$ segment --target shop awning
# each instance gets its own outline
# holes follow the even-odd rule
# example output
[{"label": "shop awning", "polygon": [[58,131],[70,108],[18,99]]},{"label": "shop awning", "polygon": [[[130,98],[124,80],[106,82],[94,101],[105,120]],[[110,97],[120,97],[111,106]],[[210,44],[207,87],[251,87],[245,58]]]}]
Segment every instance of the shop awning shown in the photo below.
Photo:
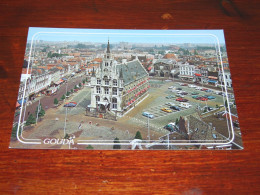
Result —
[{"label": "shop awning", "polygon": [[208,80],[209,83],[215,83],[219,81],[216,80]]},{"label": "shop awning", "polygon": [[16,104],[16,108],[20,106],[20,105],[17,101]]},{"label": "shop awning", "polygon": [[212,76],[208,76],[209,79],[213,79],[217,80],[219,78]]},{"label": "shop awning", "polygon": [[[21,106],[22,104],[22,100],[23,99],[17,101]],[[25,104],[26,103],[26,99],[24,99],[23,103]]]}]

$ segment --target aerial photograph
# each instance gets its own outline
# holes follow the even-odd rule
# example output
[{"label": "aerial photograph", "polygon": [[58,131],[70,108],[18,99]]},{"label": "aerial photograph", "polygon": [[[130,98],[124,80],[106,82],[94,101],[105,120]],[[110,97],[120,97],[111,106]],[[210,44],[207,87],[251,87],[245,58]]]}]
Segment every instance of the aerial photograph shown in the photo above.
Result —
[{"label": "aerial photograph", "polygon": [[222,150],[243,149],[240,127],[239,122],[225,42],[223,30],[117,30],[93,29],[38,28],[29,28],[22,70],[10,142],[10,148],[33,149],[114,150]]}]

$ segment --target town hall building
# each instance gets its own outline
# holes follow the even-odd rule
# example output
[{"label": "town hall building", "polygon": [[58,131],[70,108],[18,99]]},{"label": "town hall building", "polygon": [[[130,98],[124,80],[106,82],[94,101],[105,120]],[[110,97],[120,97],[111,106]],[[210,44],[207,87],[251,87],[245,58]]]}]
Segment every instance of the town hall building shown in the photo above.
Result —
[{"label": "town hall building", "polygon": [[89,106],[89,111],[94,112],[102,113],[109,112],[118,116],[122,116],[125,112],[136,105],[140,101],[148,95],[149,82],[148,73],[137,58],[131,61],[119,64],[114,60],[110,51],[110,46],[108,41],[107,49],[102,62],[96,71],[92,71],[91,82],[91,103]]}]

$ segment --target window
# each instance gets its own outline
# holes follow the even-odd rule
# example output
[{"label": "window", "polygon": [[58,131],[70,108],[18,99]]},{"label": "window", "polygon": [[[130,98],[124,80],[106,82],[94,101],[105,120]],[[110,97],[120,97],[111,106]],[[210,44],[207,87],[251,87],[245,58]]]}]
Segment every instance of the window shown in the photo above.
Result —
[{"label": "window", "polygon": [[117,99],[116,98],[112,98],[112,107],[113,109],[117,109]]},{"label": "window", "polygon": [[108,62],[105,62],[105,66],[108,66]]},{"label": "window", "polygon": [[106,87],[105,90],[105,94],[109,94],[109,88]]},{"label": "window", "polygon": [[101,84],[101,80],[99,79],[97,79],[97,84],[100,85]]},{"label": "window", "polygon": [[96,87],[96,93],[101,93],[101,91],[100,87]]},{"label": "window", "polygon": [[109,85],[109,80],[106,79],[105,81],[105,85]]},{"label": "window", "polygon": [[117,80],[113,80],[113,86],[117,86]]},{"label": "window", "polygon": [[117,95],[117,88],[113,88],[112,93],[112,95]]},{"label": "window", "polygon": [[100,96],[96,96],[96,102],[100,101]]}]

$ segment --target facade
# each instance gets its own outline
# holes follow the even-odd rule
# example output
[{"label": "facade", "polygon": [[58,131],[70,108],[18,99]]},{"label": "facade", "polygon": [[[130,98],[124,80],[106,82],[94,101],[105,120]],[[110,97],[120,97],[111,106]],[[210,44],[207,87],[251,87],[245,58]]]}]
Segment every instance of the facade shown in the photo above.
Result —
[{"label": "facade", "polygon": [[[232,83],[230,71],[228,70],[224,70],[224,76],[222,71],[219,72],[219,81],[223,86],[224,84],[228,87],[232,87]],[[225,75],[225,79],[223,78]]]},{"label": "facade", "polygon": [[180,64],[179,67],[180,72],[179,77],[184,80],[194,80],[195,68],[195,66],[194,65],[190,65],[190,64],[186,62],[185,64]]},{"label": "facade", "polygon": [[115,114],[119,116],[132,107],[139,101],[146,96],[149,86],[148,78],[148,74],[138,59],[129,62],[125,62],[119,65],[113,58],[110,51],[110,46],[108,41],[107,50],[101,64],[97,69],[92,71],[91,82],[91,103],[89,106],[89,110],[93,112],[109,112]]},{"label": "facade", "polygon": [[166,77],[170,77],[171,75],[171,71],[173,70],[174,66],[178,65],[177,64],[176,60],[162,59],[158,59],[154,64],[154,70],[155,76]]}]

